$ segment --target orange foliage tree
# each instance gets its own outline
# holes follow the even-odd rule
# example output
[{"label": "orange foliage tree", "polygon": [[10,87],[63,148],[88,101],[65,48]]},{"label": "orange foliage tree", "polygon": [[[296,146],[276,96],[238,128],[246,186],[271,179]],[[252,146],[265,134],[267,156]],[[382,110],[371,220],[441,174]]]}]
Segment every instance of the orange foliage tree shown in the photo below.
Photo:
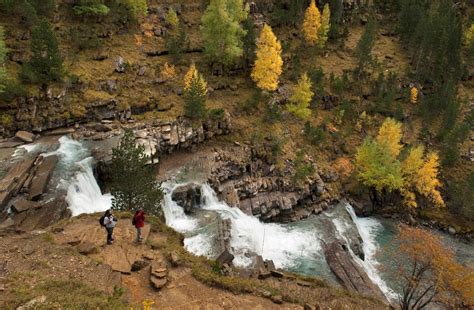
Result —
[{"label": "orange foliage tree", "polygon": [[422,309],[431,306],[435,303],[443,303],[451,309],[467,308],[474,305],[474,270],[457,262],[452,251],[444,245],[441,238],[424,229],[404,226],[399,227],[397,242],[398,246],[393,249],[392,256],[396,263],[393,271],[402,291],[398,301],[402,310]]}]

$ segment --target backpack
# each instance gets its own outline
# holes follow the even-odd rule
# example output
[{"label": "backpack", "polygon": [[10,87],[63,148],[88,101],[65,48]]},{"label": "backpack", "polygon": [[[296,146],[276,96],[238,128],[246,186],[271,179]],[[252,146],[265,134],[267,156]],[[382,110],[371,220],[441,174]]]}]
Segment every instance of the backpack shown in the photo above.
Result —
[{"label": "backpack", "polygon": [[99,220],[99,224],[103,227],[105,227],[104,221],[105,219],[105,214],[101,216]]}]

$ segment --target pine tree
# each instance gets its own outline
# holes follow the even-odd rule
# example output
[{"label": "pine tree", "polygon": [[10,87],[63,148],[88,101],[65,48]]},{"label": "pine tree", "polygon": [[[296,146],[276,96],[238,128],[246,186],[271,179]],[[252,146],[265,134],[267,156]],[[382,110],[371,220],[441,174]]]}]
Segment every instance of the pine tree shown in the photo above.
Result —
[{"label": "pine tree", "polygon": [[202,18],[202,32],[204,51],[208,59],[212,63],[217,63],[226,66],[230,66],[236,63],[239,58],[243,55],[243,39],[246,33],[241,24],[248,16],[248,11],[244,6],[242,0],[211,0]]},{"label": "pine tree", "polygon": [[303,15],[306,4],[306,0],[290,0],[292,1],[284,0],[276,0],[274,5],[273,24],[278,25],[298,25]]},{"label": "pine tree", "polygon": [[254,81],[261,90],[273,91],[277,89],[279,78],[282,72],[283,61],[281,57],[281,44],[273,33],[271,27],[265,24],[260,34],[257,44],[256,61],[251,76]]},{"label": "pine tree", "polygon": [[328,34],[331,26],[330,24],[331,14],[329,6],[330,5],[326,3],[324,6],[321,21],[321,25],[318,32],[318,39],[317,46],[320,48],[324,48],[328,39]]},{"label": "pine tree", "polygon": [[205,107],[207,92],[207,84],[202,76],[196,70],[191,79],[188,86],[186,88],[185,86],[184,97],[185,104],[184,109],[184,113],[186,117],[197,120],[198,119],[203,119],[206,115],[206,105]]},{"label": "pine tree", "polygon": [[7,77],[7,73],[5,68],[4,66],[6,59],[7,47],[6,49],[4,38],[4,30],[2,26],[0,26],[0,93],[4,92],[6,88]]},{"label": "pine tree", "polygon": [[49,17],[53,12],[56,6],[56,1],[54,0],[28,0],[35,10],[38,15]]},{"label": "pine tree", "polygon": [[22,68],[21,77],[26,80],[31,82],[38,83],[47,84],[48,82],[60,80],[62,76],[62,59],[59,52],[58,43],[53,30],[47,20],[43,18],[38,26],[33,29],[31,39],[31,58],[29,62],[24,64]]},{"label": "pine tree", "polygon": [[296,87],[294,88],[292,96],[290,98],[290,102],[287,106],[288,111],[292,113],[296,116],[306,121],[311,115],[311,111],[309,108],[310,103],[314,94],[311,89],[313,85],[305,72],[300,78]]},{"label": "pine tree", "polygon": [[146,0],[122,0],[125,5],[129,13],[131,18],[135,21],[136,21],[140,18],[147,15],[148,8]]},{"label": "pine tree", "polygon": [[395,120],[391,118],[386,118],[379,130],[376,140],[380,145],[386,145],[389,151],[393,158],[396,158],[400,153],[402,146],[400,142],[402,137],[401,127],[401,123],[400,123]]},{"label": "pine tree", "polygon": [[308,45],[313,46],[317,44],[319,37],[321,25],[321,15],[317,7],[316,8],[315,0],[311,0],[311,2],[305,13],[303,25],[303,33],[306,41]]},{"label": "pine tree", "polygon": [[166,18],[167,22],[171,27],[165,39],[165,43],[170,55],[175,63],[179,61],[180,57],[189,45],[189,40],[184,23],[179,19],[175,11],[171,8],[168,13]]},{"label": "pine tree", "polygon": [[145,149],[143,145],[137,145],[135,139],[133,132],[127,129],[118,146],[112,150],[111,177],[111,192],[113,196],[112,205],[113,209],[121,211],[132,211],[142,207],[147,213],[161,215],[160,204],[163,194],[159,184],[156,179],[155,172],[152,166],[148,164],[149,158],[145,153]]},{"label": "pine tree", "polygon": [[246,34],[243,40],[243,55],[245,62],[247,66],[254,62],[255,58],[256,46],[256,42],[257,36],[256,38],[255,24],[252,18],[247,18],[243,23],[243,27],[246,32]]},{"label": "pine tree", "polygon": [[329,37],[333,38],[337,38],[340,36],[339,31],[339,27],[342,19],[343,13],[343,1],[339,0],[329,0],[330,9],[331,13],[330,20],[330,24]]},{"label": "pine tree", "polygon": [[368,63],[372,61],[372,54],[371,54],[374,43],[376,31],[375,19],[371,16],[366,24],[364,32],[361,37],[357,45],[356,50],[356,54],[358,61],[358,65],[356,71],[360,77],[363,72],[365,67]]}]

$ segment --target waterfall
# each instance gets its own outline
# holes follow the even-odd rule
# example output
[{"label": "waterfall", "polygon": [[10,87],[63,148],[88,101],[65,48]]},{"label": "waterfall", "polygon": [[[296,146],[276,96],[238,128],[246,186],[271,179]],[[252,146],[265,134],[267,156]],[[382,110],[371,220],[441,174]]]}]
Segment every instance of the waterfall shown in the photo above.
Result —
[{"label": "waterfall", "polygon": [[72,139],[66,136],[59,138],[59,148],[55,151],[43,154],[43,156],[50,156],[55,155],[60,157],[54,173],[53,177],[57,179],[60,187],[67,191],[66,200],[73,217],[85,213],[89,213],[102,212],[110,208],[112,203],[112,196],[108,194],[103,195],[93,174],[92,164],[93,160],[88,149],[80,142]]},{"label": "waterfall", "polygon": [[197,227],[197,221],[187,216],[184,212],[183,208],[177,205],[177,203],[171,199],[172,193],[174,189],[184,184],[179,184],[166,182],[161,185],[165,193],[164,198],[163,207],[163,211],[166,220],[166,224],[171,227],[177,231],[182,233],[186,232],[191,231]]},{"label": "waterfall", "polygon": [[377,285],[389,300],[395,300],[398,298],[398,294],[388,287],[385,281],[381,277],[378,268],[379,264],[376,259],[377,246],[376,238],[377,232],[384,228],[381,223],[375,219],[370,217],[362,218],[357,217],[354,210],[350,204],[345,204],[345,207],[356,226],[363,241],[363,250],[365,254],[365,259],[363,260],[354,255],[353,256],[362,266],[371,280]]},{"label": "waterfall", "polygon": [[[283,268],[288,269],[294,267],[297,261],[303,258],[312,259],[321,255],[321,248],[316,235],[316,230],[312,225],[310,229],[304,229],[287,225],[260,222],[258,218],[246,214],[237,208],[232,208],[223,202],[219,201],[213,189],[207,184],[202,184],[203,203],[201,207],[204,210],[217,212],[223,219],[230,219],[232,227],[230,245],[235,258],[233,263],[237,266],[245,267],[250,265],[253,261],[251,257],[256,254],[260,255],[265,259],[273,260],[277,268]],[[167,191],[164,200],[164,211],[168,225],[172,227],[179,227],[190,225],[191,219],[182,213],[182,208],[171,201],[171,191]],[[185,245],[188,251],[198,255],[205,255],[212,252],[212,237],[204,234],[196,234],[185,238]]]},{"label": "waterfall", "polygon": [[80,170],[74,177],[67,190],[66,200],[73,216],[76,216],[80,214],[87,213],[103,212],[110,208],[112,204],[112,196],[109,194],[102,194],[100,189],[93,174],[92,165],[92,157],[88,157],[77,163],[80,168]]}]

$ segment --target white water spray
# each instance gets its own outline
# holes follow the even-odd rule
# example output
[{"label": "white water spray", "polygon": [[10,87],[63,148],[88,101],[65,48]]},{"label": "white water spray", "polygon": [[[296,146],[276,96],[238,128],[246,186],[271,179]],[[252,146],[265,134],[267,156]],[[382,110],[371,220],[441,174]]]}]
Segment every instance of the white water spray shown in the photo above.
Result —
[{"label": "white water spray", "polygon": [[[313,259],[317,255],[321,255],[320,251],[321,247],[316,236],[316,231],[312,229],[305,230],[287,225],[260,222],[257,218],[247,215],[237,208],[232,208],[217,199],[216,194],[209,185],[203,184],[202,189],[203,202],[202,209],[216,212],[224,219],[230,219],[232,228],[230,245],[235,258],[233,262],[236,266],[247,267],[253,262],[250,257],[256,254],[260,255],[265,259],[273,260],[277,268],[283,268],[288,269],[294,266],[299,259]],[[172,227],[183,227],[183,222],[189,225],[191,219],[176,209],[183,209],[171,201],[171,191],[165,194],[164,211],[168,225]],[[189,251],[198,255],[207,255],[212,252],[212,237],[204,234],[199,234],[185,239],[185,246]]]}]

